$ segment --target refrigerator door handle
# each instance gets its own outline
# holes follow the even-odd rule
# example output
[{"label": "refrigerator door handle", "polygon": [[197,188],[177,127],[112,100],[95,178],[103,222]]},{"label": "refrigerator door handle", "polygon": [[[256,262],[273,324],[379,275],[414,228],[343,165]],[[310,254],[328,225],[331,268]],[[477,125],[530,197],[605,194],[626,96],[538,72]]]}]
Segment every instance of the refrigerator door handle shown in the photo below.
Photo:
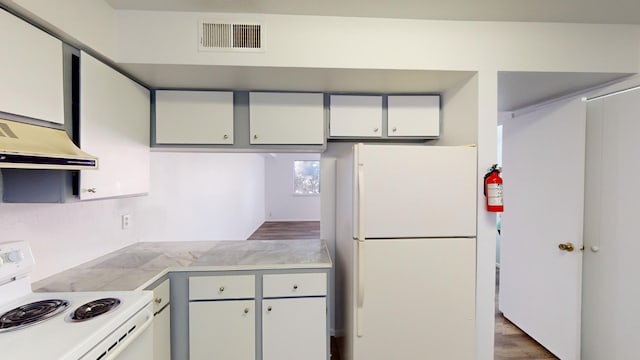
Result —
[{"label": "refrigerator door handle", "polygon": [[364,195],[364,173],[363,164],[358,164],[358,188],[357,192],[358,196],[358,230],[357,234],[358,238],[358,241],[365,241],[365,230]]},{"label": "refrigerator door handle", "polygon": [[357,244],[358,250],[358,285],[356,317],[356,333],[358,337],[363,337],[363,322],[364,292],[365,294],[364,285],[365,278],[364,280],[365,273],[364,269],[365,265],[365,241],[358,240]]},{"label": "refrigerator door handle", "polygon": [[358,162],[358,242],[357,240],[358,254],[357,299],[356,322],[356,332],[358,337],[363,337],[363,313],[365,290],[365,237],[364,194],[364,177],[363,164]]}]

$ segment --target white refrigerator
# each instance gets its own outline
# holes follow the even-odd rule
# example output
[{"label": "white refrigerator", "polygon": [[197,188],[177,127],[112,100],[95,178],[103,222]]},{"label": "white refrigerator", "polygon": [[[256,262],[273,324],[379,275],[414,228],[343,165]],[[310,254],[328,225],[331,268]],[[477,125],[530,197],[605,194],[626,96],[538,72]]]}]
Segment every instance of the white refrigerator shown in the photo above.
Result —
[{"label": "white refrigerator", "polygon": [[347,360],[385,360],[392,359],[415,360],[472,360],[475,353],[475,299],[477,159],[476,147],[453,147],[447,146],[356,144],[351,151],[338,157],[336,172],[336,252],[337,264],[336,275],[339,298],[337,302],[344,328],[343,358]]}]

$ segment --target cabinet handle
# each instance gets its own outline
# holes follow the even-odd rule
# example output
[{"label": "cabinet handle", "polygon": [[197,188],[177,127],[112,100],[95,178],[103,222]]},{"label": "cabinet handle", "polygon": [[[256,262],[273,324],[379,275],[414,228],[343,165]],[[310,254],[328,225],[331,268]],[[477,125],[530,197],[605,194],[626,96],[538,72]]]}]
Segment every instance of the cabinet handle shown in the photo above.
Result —
[{"label": "cabinet handle", "polygon": [[272,306],[268,306],[267,309],[268,312],[271,312],[272,310]]},{"label": "cabinet handle", "polygon": [[228,139],[229,137],[226,133],[223,137],[223,139]]},{"label": "cabinet handle", "polygon": [[392,129],[392,132],[396,132],[397,130],[396,126],[395,128],[394,126]]},{"label": "cabinet handle", "polygon": [[258,139],[258,135],[256,133],[253,137],[254,139]]},{"label": "cabinet handle", "polygon": [[298,285],[296,284],[293,285],[293,290],[297,290],[298,289]]},{"label": "cabinet handle", "polygon": [[379,131],[379,128],[373,128],[375,129],[372,131],[377,132]]},{"label": "cabinet handle", "polygon": [[89,193],[95,193],[97,192],[96,188],[89,188],[85,190]]},{"label": "cabinet handle", "polygon": [[162,302],[162,298],[157,297],[157,298],[154,299],[155,303],[160,304]]},{"label": "cabinet handle", "polygon": [[245,308],[244,310],[244,314],[248,314],[249,310],[249,308]]},{"label": "cabinet handle", "polygon": [[222,292],[220,293],[224,292],[225,289],[224,286],[222,286],[219,288],[219,292]]}]

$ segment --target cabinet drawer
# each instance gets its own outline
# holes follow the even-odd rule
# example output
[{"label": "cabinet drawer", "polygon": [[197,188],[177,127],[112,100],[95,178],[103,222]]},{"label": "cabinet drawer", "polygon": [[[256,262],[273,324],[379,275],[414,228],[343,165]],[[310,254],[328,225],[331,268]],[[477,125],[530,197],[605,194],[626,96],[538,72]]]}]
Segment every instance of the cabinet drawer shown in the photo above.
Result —
[{"label": "cabinet drawer", "polygon": [[325,273],[307,273],[303,274],[271,274],[263,276],[263,297],[280,297],[303,296],[323,296],[327,294],[327,281]]},{"label": "cabinet drawer", "polygon": [[207,300],[255,298],[255,279],[254,275],[232,275],[228,276],[189,277],[189,300]]},{"label": "cabinet drawer", "polygon": [[165,305],[169,303],[170,299],[170,281],[168,278],[159,285],[153,289],[154,300],[153,304],[153,308],[154,313],[160,311]]}]

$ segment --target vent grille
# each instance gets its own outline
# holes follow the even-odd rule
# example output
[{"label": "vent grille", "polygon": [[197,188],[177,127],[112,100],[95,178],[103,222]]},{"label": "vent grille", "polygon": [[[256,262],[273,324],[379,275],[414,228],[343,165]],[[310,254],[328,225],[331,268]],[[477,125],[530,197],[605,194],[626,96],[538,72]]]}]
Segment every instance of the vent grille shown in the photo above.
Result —
[{"label": "vent grille", "polygon": [[201,22],[200,45],[201,50],[232,49],[237,49],[262,50],[262,26],[258,24],[241,24]]}]

